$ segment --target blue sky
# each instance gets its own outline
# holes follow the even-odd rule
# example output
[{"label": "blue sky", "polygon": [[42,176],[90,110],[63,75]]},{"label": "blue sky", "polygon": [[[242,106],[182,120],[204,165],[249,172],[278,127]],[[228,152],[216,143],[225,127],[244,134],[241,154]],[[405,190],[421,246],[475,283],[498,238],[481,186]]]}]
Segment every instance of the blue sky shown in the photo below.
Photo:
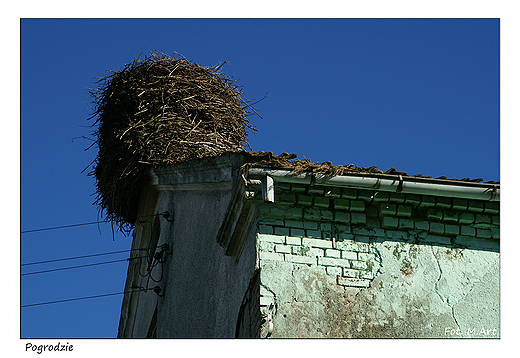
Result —
[{"label": "blue sky", "polygon": [[[262,118],[249,118],[259,131],[248,139],[254,151],[292,152],[313,160],[369,167],[374,165],[383,170],[394,167],[409,174],[500,180],[499,151],[499,87],[499,21],[495,19],[195,19],[150,20],[26,19],[21,24],[21,231],[97,221],[98,213],[94,203],[94,179],[81,172],[95,157],[97,149],[85,150],[91,143],[80,137],[92,134],[88,89],[95,87],[95,79],[105,75],[108,69],[120,69],[138,54],[148,55],[152,49],[170,53],[176,52],[201,65],[217,65],[227,60],[224,71],[237,79],[247,99],[256,100],[267,97],[255,105]],[[114,338],[117,334],[122,295],[21,308],[21,338]],[[119,292],[124,290],[127,262],[21,276],[21,305]],[[131,239],[116,232],[114,238],[110,224],[103,224],[21,234],[21,264],[27,263],[130,249]],[[22,273],[128,258],[128,253],[22,267]]]}]

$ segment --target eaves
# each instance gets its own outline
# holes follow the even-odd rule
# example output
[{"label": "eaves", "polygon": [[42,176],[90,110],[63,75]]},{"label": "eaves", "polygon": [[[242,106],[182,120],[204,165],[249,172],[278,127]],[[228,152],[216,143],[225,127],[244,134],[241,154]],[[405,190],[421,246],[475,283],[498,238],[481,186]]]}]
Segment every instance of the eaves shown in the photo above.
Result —
[{"label": "eaves", "polygon": [[310,185],[320,185],[336,187],[342,187],[409,194],[427,195],[467,199],[489,201],[500,201],[500,185],[496,183],[484,183],[427,178],[385,174],[359,173],[344,173],[343,175],[333,176],[326,174],[306,172],[296,173],[292,170],[282,169],[274,169],[258,167],[253,167],[248,169],[246,175],[248,179],[257,179],[270,178],[275,182],[296,183]]}]

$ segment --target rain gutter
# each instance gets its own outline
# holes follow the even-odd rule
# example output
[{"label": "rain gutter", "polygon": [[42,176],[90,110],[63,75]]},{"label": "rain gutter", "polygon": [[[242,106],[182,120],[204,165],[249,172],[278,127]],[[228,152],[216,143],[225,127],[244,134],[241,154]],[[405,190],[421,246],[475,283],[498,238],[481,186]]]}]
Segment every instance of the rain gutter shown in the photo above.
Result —
[{"label": "rain gutter", "polygon": [[248,179],[260,179],[264,181],[270,177],[275,182],[298,183],[312,185],[316,184],[327,186],[342,187],[411,194],[438,196],[467,199],[489,201],[500,201],[500,184],[480,183],[460,181],[402,176],[383,174],[353,173],[349,173],[339,176],[332,176],[324,174],[314,174],[306,172],[300,174],[296,174],[291,170],[259,168],[250,168],[247,174]]}]

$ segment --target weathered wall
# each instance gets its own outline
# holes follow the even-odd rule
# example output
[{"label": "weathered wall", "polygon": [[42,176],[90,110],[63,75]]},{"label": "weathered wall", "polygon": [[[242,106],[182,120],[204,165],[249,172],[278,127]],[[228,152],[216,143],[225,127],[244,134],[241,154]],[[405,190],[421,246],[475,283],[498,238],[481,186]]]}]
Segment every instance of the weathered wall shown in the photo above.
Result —
[{"label": "weathered wall", "polygon": [[[496,338],[500,337],[499,324],[499,203],[292,183],[275,183],[275,203],[263,203],[259,181],[250,181],[244,187],[239,169],[242,163],[240,155],[225,155],[214,159],[193,161],[155,170],[151,186],[144,190],[139,216],[151,215],[147,221],[135,226],[133,248],[154,247],[156,253],[164,243],[170,245],[164,262],[153,269],[153,278],[162,277],[157,284],[143,275],[143,259],[130,261],[126,290],[139,286],[150,290],[125,294],[118,337],[215,338],[222,337],[323,338],[340,337],[363,338],[459,338],[463,337]],[[160,286],[163,297],[158,297],[152,290],[155,285]],[[172,223],[158,214],[166,211],[171,214]]]},{"label": "weathered wall", "polygon": [[240,308],[244,294],[254,273],[256,261],[255,232],[251,231],[243,252],[238,263],[233,257],[225,255],[225,249],[218,244],[216,239],[224,218],[236,184],[239,163],[234,161],[233,156],[224,156],[208,161],[194,161],[156,172],[159,177],[158,185],[163,189],[162,207],[157,210],[168,210],[174,213],[174,223],[162,235],[171,241],[172,253],[166,266],[165,289],[165,297],[159,302],[158,315],[157,337],[180,338],[205,338],[234,337]]},{"label": "weathered wall", "polygon": [[171,238],[172,254],[168,260],[165,282],[166,295],[160,302],[157,316],[162,318],[157,326],[157,336],[173,338],[205,338],[234,337],[238,315],[242,300],[254,271],[256,260],[254,233],[247,242],[238,264],[232,257],[224,255],[224,250],[215,240],[229,200],[230,194],[228,190],[199,192],[185,191],[171,191],[167,201],[169,206],[175,213],[175,223],[164,235]]},{"label": "weathered wall", "polygon": [[269,300],[274,303],[273,313],[274,331],[271,337],[329,337],[376,338],[389,337],[412,338],[459,338],[464,337],[499,338],[499,227],[498,204],[494,203],[412,195],[381,193],[359,190],[283,184],[277,186],[274,204],[257,202],[259,214],[258,229],[258,247],[261,269],[262,312],[268,313]]},{"label": "weathered wall", "polygon": [[[142,287],[159,285],[165,297],[158,297],[153,291],[133,293],[125,296],[120,327],[120,337],[142,338],[147,336],[151,330],[150,326],[155,308],[157,312],[156,338],[234,338],[242,300],[255,271],[256,259],[256,227],[252,227],[239,260],[225,254],[225,249],[218,244],[216,239],[229,204],[236,179],[236,168],[241,163],[235,163],[232,156],[223,156],[210,161],[200,160],[156,170],[151,187],[145,192],[140,208],[147,208],[148,216],[169,211],[174,222],[169,222],[160,216],[157,248],[167,242],[169,248],[165,263],[154,268],[154,278],[159,279],[163,268],[163,277],[158,284],[141,277],[138,272],[139,266],[135,263],[130,263],[127,290],[137,283]],[[134,247],[147,247],[151,231],[141,229],[141,225],[136,225]],[[142,267],[141,273],[146,272]]]},{"label": "weathered wall", "polygon": [[[144,221],[137,224],[133,232],[132,250],[128,270],[125,288],[126,293],[123,299],[118,334],[118,338],[127,338],[134,337],[143,338],[147,336],[149,328],[157,302],[157,296],[152,292],[145,292],[134,288],[136,287],[147,287],[147,279],[141,275],[146,274],[147,264],[147,258],[148,254],[142,249],[150,246],[149,242],[153,235],[156,241],[159,235],[155,232],[152,236],[152,222],[156,229],[160,230],[161,220],[158,216],[154,216],[159,194],[155,187],[148,186],[143,189],[141,196],[141,204],[138,211],[138,216]],[[153,270],[154,275],[158,274],[157,270]]]}]

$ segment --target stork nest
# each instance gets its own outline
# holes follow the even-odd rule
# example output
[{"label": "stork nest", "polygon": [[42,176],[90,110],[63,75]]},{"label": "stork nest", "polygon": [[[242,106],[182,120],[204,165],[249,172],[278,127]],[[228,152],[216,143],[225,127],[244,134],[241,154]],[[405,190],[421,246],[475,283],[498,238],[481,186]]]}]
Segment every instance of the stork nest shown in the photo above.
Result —
[{"label": "stork nest", "polygon": [[256,110],[242,96],[241,88],[231,79],[221,72],[221,67],[203,67],[190,62],[181,56],[177,58],[155,51],[143,60],[139,57],[119,71],[108,71],[108,75],[97,82],[98,88],[89,92],[94,101],[93,127],[97,127],[94,135],[99,151],[90,175],[96,178],[96,203],[107,221],[115,222],[123,233],[129,232],[135,223],[141,190],[146,183],[149,169],[188,160],[217,155],[227,152],[243,151],[248,144],[246,131],[255,129],[246,118]]}]

